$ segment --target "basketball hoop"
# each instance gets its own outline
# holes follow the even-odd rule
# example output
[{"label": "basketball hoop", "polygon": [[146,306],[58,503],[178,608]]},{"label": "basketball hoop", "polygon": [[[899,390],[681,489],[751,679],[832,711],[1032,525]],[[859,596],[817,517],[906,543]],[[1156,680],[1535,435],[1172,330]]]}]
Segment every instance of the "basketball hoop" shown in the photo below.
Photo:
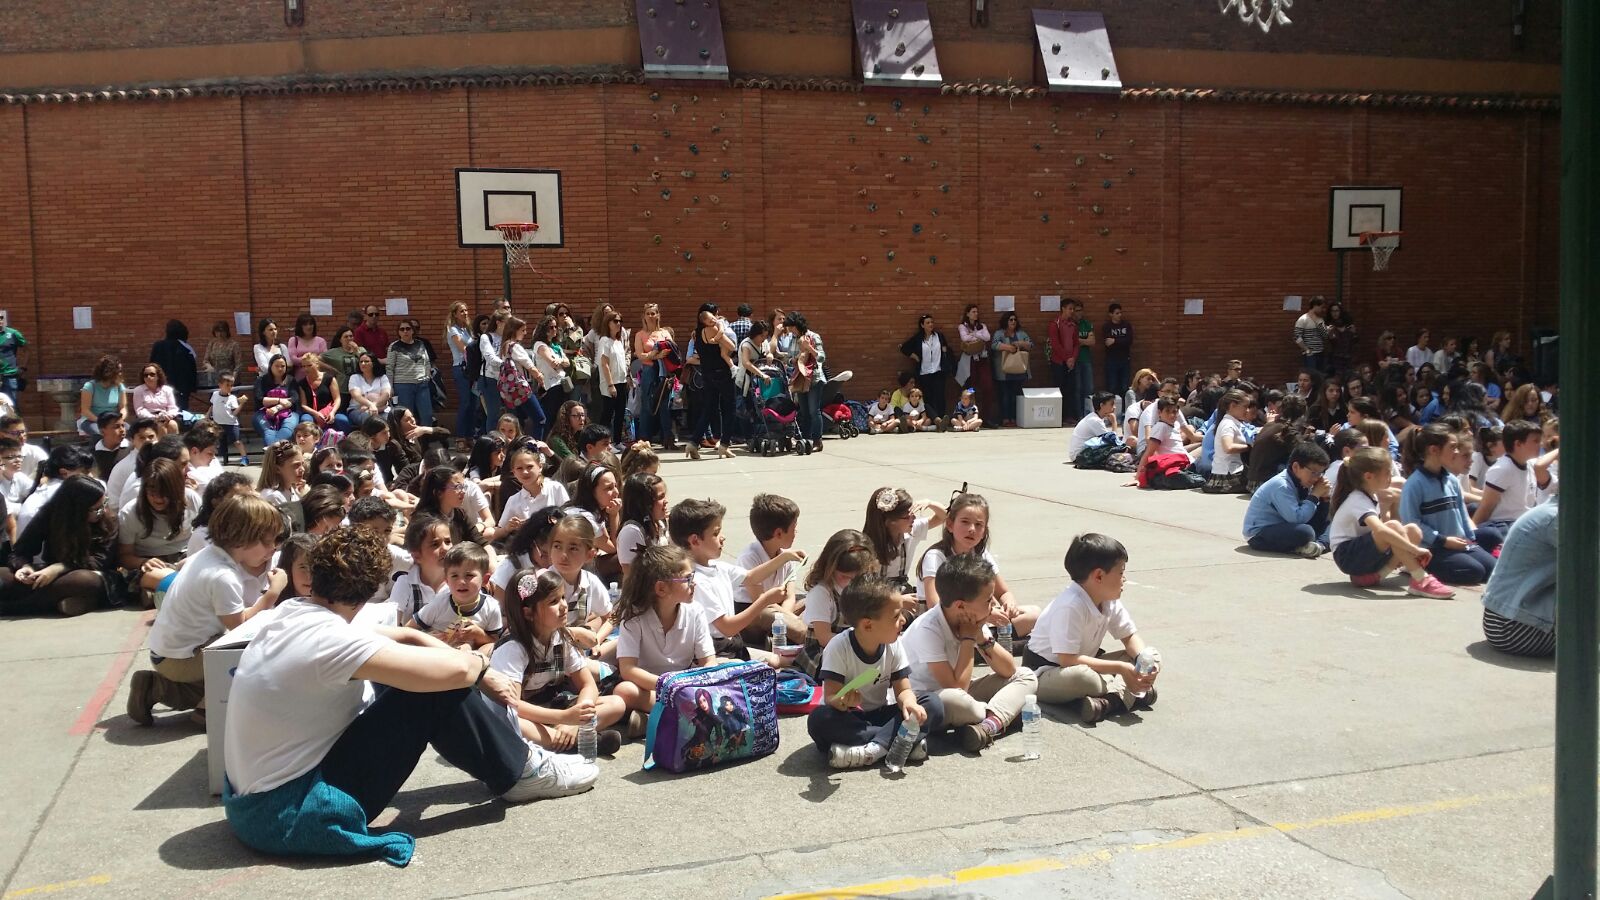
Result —
[{"label": "basketball hoop", "polygon": [[500,233],[502,237],[507,261],[511,267],[526,266],[532,269],[528,246],[539,227],[537,223],[526,222],[524,223],[501,223],[494,226]]},{"label": "basketball hoop", "polygon": [[1269,33],[1273,25],[1291,25],[1291,21],[1284,11],[1293,5],[1294,0],[1218,0],[1219,11],[1225,16],[1235,11],[1242,22],[1248,25],[1254,23],[1265,33]]},{"label": "basketball hoop", "polygon": [[1359,236],[1360,244],[1371,247],[1373,254],[1373,270],[1378,271],[1383,271],[1387,269],[1390,258],[1399,245],[1400,231],[1386,231],[1384,232],[1362,232]]}]

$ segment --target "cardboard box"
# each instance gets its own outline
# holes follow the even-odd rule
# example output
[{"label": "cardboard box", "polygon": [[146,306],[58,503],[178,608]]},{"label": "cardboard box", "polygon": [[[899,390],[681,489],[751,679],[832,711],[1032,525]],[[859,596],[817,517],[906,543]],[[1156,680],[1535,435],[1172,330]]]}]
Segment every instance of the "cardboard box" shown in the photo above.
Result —
[{"label": "cardboard box", "polygon": [[1023,388],[1023,395],[1018,399],[1017,422],[1021,428],[1060,428],[1063,419],[1062,398],[1058,388]]}]

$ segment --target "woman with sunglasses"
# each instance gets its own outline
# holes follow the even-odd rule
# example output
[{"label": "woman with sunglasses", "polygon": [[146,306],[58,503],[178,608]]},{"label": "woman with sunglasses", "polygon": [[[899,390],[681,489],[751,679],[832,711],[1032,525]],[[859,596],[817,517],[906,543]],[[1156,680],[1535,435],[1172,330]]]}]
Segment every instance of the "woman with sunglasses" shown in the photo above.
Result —
[{"label": "woman with sunglasses", "polygon": [[184,411],[179,408],[173,389],[167,383],[166,373],[159,364],[152,362],[142,366],[140,383],[131,390],[130,397],[135,417],[155,419],[160,435],[176,434],[180,429],[180,424],[184,419]]},{"label": "woman with sunglasses", "polygon": [[112,553],[116,532],[116,514],[107,503],[105,490],[99,481],[88,475],[71,475],[67,479],[23,531],[13,546],[8,568],[0,568],[0,610],[9,613],[53,609],[65,616],[78,616],[104,604],[109,600],[107,573],[112,569]]},{"label": "woman with sunglasses", "polygon": [[1002,314],[999,328],[992,341],[993,357],[996,366],[995,379],[997,385],[1001,408],[1002,427],[1016,427],[1017,401],[1021,394],[1022,385],[1028,380],[1029,372],[1026,368],[1022,373],[1007,374],[1003,367],[1005,358],[1015,352],[1028,352],[1034,346],[1027,332],[1021,328],[1019,318],[1015,312],[1009,311]]},{"label": "woman with sunglasses", "polygon": [[97,361],[90,378],[81,388],[77,423],[78,433],[91,437],[100,437],[100,431],[97,421],[102,414],[115,411],[125,418],[128,410],[127,393],[123,384],[123,369],[120,360],[116,356],[104,355]]},{"label": "woman with sunglasses", "polygon": [[633,334],[633,358],[639,369],[640,414],[637,419],[637,438],[642,441],[656,440],[666,450],[676,449],[674,438],[670,395],[662,396],[663,389],[670,384],[670,373],[666,368],[674,338],[673,331],[663,326],[658,304],[651,303],[644,306],[642,326]]},{"label": "woman with sunglasses", "polygon": [[432,399],[430,376],[432,357],[426,345],[417,336],[417,321],[408,318],[398,325],[398,338],[388,346],[388,356],[383,360],[394,391],[395,402],[412,411],[422,426],[429,427],[433,422]]},{"label": "woman with sunglasses", "polygon": [[538,396],[541,407],[546,410],[558,408],[570,397],[570,382],[568,378],[571,362],[563,344],[563,327],[556,317],[546,316],[535,329],[532,358],[543,387]]}]

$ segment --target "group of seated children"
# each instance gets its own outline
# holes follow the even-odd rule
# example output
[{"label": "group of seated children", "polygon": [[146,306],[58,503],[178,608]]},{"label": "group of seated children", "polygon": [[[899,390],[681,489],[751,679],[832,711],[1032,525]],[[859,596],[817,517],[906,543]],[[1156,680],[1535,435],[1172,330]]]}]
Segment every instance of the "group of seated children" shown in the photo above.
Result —
[{"label": "group of seated children", "polygon": [[875,401],[867,406],[869,428],[872,434],[890,433],[935,432],[975,432],[981,430],[983,423],[976,402],[975,388],[969,387],[963,388],[956,404],[948,415],[930,413],[925,404],[923,391],[917,386],[913,373],[905,372],[900,375],[900,387],[892,392],[886,388],[880,391]]}]

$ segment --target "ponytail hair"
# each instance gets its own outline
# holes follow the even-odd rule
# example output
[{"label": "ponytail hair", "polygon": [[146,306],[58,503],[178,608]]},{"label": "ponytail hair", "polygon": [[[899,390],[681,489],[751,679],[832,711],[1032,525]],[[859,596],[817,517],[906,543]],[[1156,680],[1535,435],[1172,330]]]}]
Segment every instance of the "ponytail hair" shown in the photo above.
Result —
[{"label": "ponytail hair", "polygon": [[1406,434],[1402,446],[1402,464],[1407,474],[1423,467],[1428,449],[1446,446],[1454,437],[1454,432],[1447,426],[1441,423],[1435,422],[1425,427],[1410,429]]},{"label": "ponytail hair", "polygon": [[1367,447],[1355,451],[1347,461],[1341,466],[1332,497],[1332,509],[1337,510],[1350,495],[1362,491],[1361,482],[1368,474],[1391,471],[1392,460],[1387,451],[1377,448]]}]

